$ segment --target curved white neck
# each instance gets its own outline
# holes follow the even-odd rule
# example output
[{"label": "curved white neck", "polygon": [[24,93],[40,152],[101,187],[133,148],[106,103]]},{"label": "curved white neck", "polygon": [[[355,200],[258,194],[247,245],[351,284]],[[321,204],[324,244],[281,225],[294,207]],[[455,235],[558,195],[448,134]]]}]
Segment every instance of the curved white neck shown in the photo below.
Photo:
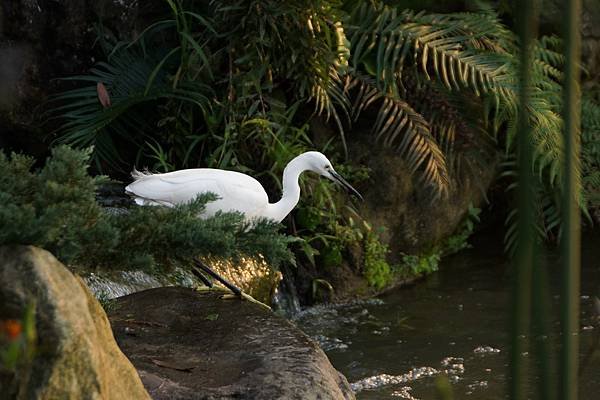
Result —
[{"label": "curved white neck", "polygon": [[284,170],[283,175],[283,191],[281,199],[275,203],[271,203],[267,206],[266,215],[267,218],[280,222],[287,216],[298,203],[300,196],[299,176],[305,171],[309,169],[304,161],[302,154],[290,161]]}]

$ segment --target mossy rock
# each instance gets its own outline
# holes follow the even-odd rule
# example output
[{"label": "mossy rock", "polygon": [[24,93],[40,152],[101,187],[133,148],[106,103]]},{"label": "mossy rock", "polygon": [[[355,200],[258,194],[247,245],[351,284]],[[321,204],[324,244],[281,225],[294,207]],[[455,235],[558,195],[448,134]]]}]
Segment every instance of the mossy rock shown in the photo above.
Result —
[{"label": "mossy rock", "polygon": [[108,319],[103,309],[81,280],[70,272],[50,252],[30,246],[0,247],[0,321],[19,321],[30,303],[35,307],[35,332],[27,343],[32,351],[32,359],[22,359],[13,371],[0,366],[0,398],[21,399],[63,399],[67,400],[106,399],[150,399],[140,380],[136,370],[119,349],[114,339]]}]

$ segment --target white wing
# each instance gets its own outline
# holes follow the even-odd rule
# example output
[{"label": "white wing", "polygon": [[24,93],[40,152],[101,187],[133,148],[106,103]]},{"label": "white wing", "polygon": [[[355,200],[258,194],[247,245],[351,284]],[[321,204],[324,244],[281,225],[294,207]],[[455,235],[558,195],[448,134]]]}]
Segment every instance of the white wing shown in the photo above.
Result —
[{"label": "white wing", "polygon": [[149,174],[133,173],[136,180],[125,188],[126,192],[134,196],[136,203],[143,205],[158,205],[171,206],[187,203],[196,198],[199,194],[209,192],[215,193],[220,198],[213,202],[209,202],[203,216],[212,216],[218,211],[236,211],[244,213],[248,219],[261,215],[268,203],[268,197],[261,184],[252,177],[238,172],[215,169],[187,169],[161,174]]}]

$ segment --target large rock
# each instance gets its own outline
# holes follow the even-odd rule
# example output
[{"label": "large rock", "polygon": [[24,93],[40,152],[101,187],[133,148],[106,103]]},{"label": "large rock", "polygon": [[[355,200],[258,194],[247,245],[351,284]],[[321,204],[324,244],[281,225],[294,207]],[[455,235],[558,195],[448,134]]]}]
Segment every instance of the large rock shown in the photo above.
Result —
[{"label": "large rock", "polygon": [[15,374],[3,372],[0,376],[0,398],[33,399],[116,399],[150,399],[135,369],[119,349],[114,339],[107,316],[98,302],[91,294],[83,282],[72,274],[48,252],[31,246],[0,247],[0,320],[20,320],[28,303],[35,302],[35,328],[37,332],[37,339],[34,345],[34,359],[28,363],[21,363]]},{"label": "large rock", "polygon": [[454,233],[468,214],[469,206],[479,207],[485,200],[485,194],[496,175],[499,158],[492,153],[486,155],[486,168],[462,168],[458,177],[454,172],[450,178],[447,197],[435,198],[411,172],[405,160],[391,149],[371,143],[368,134],[358,138],[351,144],[355,161],[371,169],[369,179],[364,188],[358,187],[365,195],[365,201],[361,204],[360,213],[378,232],[383,242],[389,246],[391,262],[399,262],[403,253],[415,254],[431,248]]},{"label": "large rock", "polygon": [[247,301],[221,299],[222,293],[212,291],[200,292],[185,288],[167,287],[140,292],[118,299],[110,317],[115,335],[121,348],[137,368],[146,387],[153,399],[354,399],[353,394],[345,378],[334,369],[319,346],[285,319],[277,316],[258,305]]},{"label": "large rock", "polygon": [[[357,184],[357,189],[364,195],[364,201],[357,204],[359,213],[375,230],[384,244],[388,245],[391,250],[389,260],[393,263],[399,262],[403,253],[417,254],[432,247],[453,234],[468,214],[470,204],[477,207],[485,203],[485,195],[496,176],[500,158],[499,153],[490,146],[480,134],[460,125],[461,131],[455,140],[456,154],[463,152],[462,156],[465,160],[458,173],[452,169],[449,180],[447,196],[435,198],[431,190],[418,179],[419,173],[412,173],[404,157],[395,150],[376,142],[372,130],[377,114],[377,109],[369,109],[362,114],[360,119],[354,124],[348,138],[349,160],[355,165],[368,168],[370,178]],[[323,145],[337,136],[337,132],[321,117],[311,119],[312,140],[316,143]],[[361,254],[351,255],[360,260]],[[440,99],[440,105],[446,104]]]}]

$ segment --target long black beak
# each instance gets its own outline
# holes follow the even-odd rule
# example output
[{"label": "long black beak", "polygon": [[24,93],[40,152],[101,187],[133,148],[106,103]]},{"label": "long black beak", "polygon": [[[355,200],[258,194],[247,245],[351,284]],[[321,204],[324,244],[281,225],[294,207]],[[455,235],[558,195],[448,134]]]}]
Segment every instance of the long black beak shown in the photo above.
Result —
[{"label": "long black beak", "polygon": [[336,172],[332,170],[328,171],[330,172],[332,180],[340,185],[345,188],[348,192],[352,193],[360,199],[361,201],[364,200],[360,193],[354,188],[340,175]]}]

